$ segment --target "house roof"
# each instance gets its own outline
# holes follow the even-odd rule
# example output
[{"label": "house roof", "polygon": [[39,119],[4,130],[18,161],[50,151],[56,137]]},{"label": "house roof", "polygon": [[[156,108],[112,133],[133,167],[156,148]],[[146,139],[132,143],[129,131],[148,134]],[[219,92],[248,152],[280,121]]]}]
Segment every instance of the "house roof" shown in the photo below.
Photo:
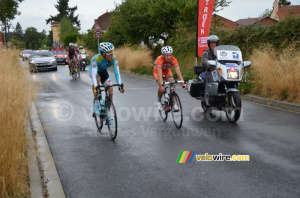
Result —
[{"label": "house roof", "polygon": [[106,13],[100,16],[96,19],[95,19],[94,23],[95,23],[92,28],[93,30],[95,27],[96,23],[99,25],[102,31],[105,30],[107,30],[110,24],[110,18],[112,14],[111,12],[106,12]]},{"label": "house roof", "polygon": [[240,25],[251,25],[255,23],[256,21],[260,21],[265,18],[268,18],[266,17],[259,17],[255,18],[250,18],[244,19],[240,19],[236,21],[234,21]]},{"label": "house roof", "polygon": [[300,5],[295,5],[297,6],[279,6],[278,12],[277,12],[279,19],[281,19],[291,15],[294,16],[300,15]]}]

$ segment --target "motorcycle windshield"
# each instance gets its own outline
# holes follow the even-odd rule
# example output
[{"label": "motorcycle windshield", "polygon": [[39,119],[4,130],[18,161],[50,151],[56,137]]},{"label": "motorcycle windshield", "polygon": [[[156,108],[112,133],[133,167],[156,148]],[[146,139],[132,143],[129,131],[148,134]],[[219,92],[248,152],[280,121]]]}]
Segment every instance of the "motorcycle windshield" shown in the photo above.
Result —
[{"label": "motorcycle windshield", "polygon": [[242,54],[240,50],[237,46],[229,45],[219,45],[221,46],[217,46],[214,50],[214,53],[217,58],[217,61],[225,65],[225,63],[232,63],[241,64],[242,60]]}]

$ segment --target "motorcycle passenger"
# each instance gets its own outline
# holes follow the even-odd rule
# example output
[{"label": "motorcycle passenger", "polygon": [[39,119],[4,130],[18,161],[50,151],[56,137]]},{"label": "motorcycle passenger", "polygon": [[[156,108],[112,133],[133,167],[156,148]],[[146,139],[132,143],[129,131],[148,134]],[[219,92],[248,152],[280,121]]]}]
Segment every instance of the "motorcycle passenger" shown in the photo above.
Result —
[{"label": "motorcycle passenger", "polygon": [[[214,55],[214,51],[215,47],[219,45],[219,39],[217,35],[210,35],[208,39],[207,38],[207,43],[209,48],[203,52],[202,58],[201,62],[204,67],[208,68],[210,67],[206,65],[208,60],[216,60],[216,56]],[[205,82],[205,72],[202,72],[201,75],[202,80]]]}]

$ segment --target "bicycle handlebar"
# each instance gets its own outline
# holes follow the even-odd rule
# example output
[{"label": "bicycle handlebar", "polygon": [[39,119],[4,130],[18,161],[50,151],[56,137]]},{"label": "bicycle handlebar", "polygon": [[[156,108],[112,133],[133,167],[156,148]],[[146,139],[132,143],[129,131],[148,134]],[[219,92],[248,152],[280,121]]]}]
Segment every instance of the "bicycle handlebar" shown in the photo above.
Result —
[{"label": "bicycle handlebar", "polygon": [[162,86],[170,84],[182,83],[186,83],[186,81],[180,81],[174,80],[176,81],[167,82],[163,82]]},{"label": "bicycle handlebar", "polygon": [[105,88],[106,87],[112,87],[117,86],[121,88],[122,90],[124,86],[123,82],[122,84],[115,84],[107,86],[102,85],[98,85],[96,88],[96,89],[100,89],[101,87]]}]

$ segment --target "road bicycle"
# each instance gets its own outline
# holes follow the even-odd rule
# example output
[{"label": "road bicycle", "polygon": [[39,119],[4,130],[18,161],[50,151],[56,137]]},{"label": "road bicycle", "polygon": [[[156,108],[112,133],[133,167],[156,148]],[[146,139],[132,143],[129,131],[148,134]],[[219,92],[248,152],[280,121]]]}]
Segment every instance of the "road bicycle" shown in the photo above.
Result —
[{"label": "road bicycle", "polygon": [[[95,121],[98,131],[102,133],[104,122],[106,126],[107,125],[110,136],[113,141],[117,136],[117,116],[115,107],[113,101],[110,100],[108,91],[110,87],[118,86],[119,88],[123,89],[123,84],[114,84],[110,86],[98,86],[97,85],[96,89],[98,96],[100,115],[95,114],[95,111],[93,115],[95,119]],[[103,100],[102,93],[103,92],[105,92],[105,97]],[[96,99],[94,99],[94,104],[95,106]]]},{"label": "road bicycle", "polygon": [[[161,99],[162,108],[164,109],[160,110],[159,111],[160,115],[163,121],[166,122],[169,113],[171,112],[173,121],[176,127],[179,129],[181,128],[183,119],[182,108],[182,107],[179,96],[178,95],[175,91],[176,84],[179,83],[185,83],[185,81],[175,81],[177,80],[169,82],[163,82],[164,92]],[[177,109],[174,109],[174,106],[177,105]],[[169,88],[169,93],[168,91]]]},{"label": "road bicycle", "polygon": [[77,80],[76,79],[78,75],[78,74],[75,69],[76,68],[77,68],[76,60],[71,59],[73,60],[71,60],[71,65],[70,69],[72,76],[73,80]]}]

